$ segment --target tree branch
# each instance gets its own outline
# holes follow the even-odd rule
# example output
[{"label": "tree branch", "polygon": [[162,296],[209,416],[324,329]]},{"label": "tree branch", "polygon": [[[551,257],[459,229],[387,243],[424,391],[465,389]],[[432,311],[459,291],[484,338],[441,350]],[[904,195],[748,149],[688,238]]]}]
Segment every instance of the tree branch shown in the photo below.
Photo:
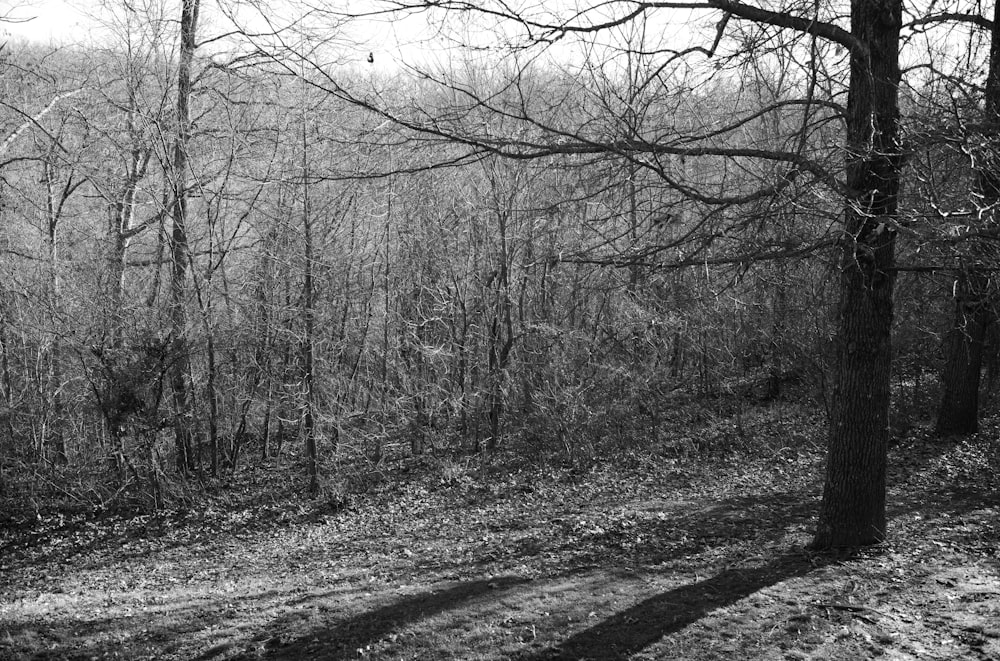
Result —
[{"label": "tree branch", "polygon": [[861,55],[867,55],[867,48],[850,32],[832,23],[792,15],[786,12],[780,12],[764,9],[733,0],[705,0],[709,6],[722,10],[742,19],[789,29],[826,39],[839,44],[852,51]]},{"label": "tree branch", "polygon": [[940,13],[915,19],[903,25],[904,28],[910,28],[943,23],[948,23],[952,22],[972,24],[985,30],[991,30],[993,26],[993,21],[980,15],[963,13],[945,12]]},{"label": "tree branch", "polygon": [[53,109],[60,100],[73,96],[81,92],[82,88],[72,91],[59,94],[54,97],[47,106],[33,116],[29,115],[23,111],[1,100],[0,104],[21,115],[25,118],[24,122],[0,143],[0,153],[5,152],[21,133],[29,127],[33,125],[39,129],[57,145],[64,153],[68,153],[64,146],[40,124],[40,120]]}]

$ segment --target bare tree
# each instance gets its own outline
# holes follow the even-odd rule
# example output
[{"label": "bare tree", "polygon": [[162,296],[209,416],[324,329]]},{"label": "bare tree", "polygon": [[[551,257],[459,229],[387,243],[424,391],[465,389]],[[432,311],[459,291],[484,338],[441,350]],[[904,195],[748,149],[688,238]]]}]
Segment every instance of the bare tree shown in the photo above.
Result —
[{"label": "bare tree", "polygon": [[[839,235],[841,279],[833,401],[824,499],[814,543],[818,548],[877,543],[885,538],[885,480],[888,425],[894,256],[901,160],[898,133],[899,48],[902,12],[899,0],[851,0],[849,28],[842,25],[842,17],[817,6],[811,9],[771,9],[731,0],[709,0],[694,5],[719,17],[709,45],[658,51],[666,64],[679,66],[695,57],[721,58],[730,25],[761,26],[761,35],[789,35],[789,40],[761,38],[779,48],[804,38],[809,61],[801,98],[784,103],[803,107],[804,127],[820,112],[841,112],[840,106],[816,97],[817,80],[825,71],[813,43],[828,42],[847,52],[848,100],[843,116],[846,126],[846,180],[807,153],[805,136],[785,149],[733,145],[731,139],[748,118],[737,117],[726,127],[689,132],[631,133],[605,130],[621,117],[572,125],[518,101],[517,86],[524,77],[515,74],[509,93],[484,93],[473,84],[423,70],[422,77],[449,90],[450,102],[434,107],[392,107],[360,89],[346,85],[327,72],[321,85],[330,93],[366,108],[423,136],[467,146],[466,161],[489,153],[520,160],[560,155],[577,158],[611,153],[653,173],[689,200],[724,209],[775,196],[792,185],[823,186],[843,199],[843,219]],[[656,3],[630,2],[605,3],[599,11],[586,8],[565,19],[544,10],[516,13],[503,3],[394,2],[382,11],[434,12],[446,22],[453,12],[501,22],[519,50],[609,31],[646,14],[670,10]],[[725,175],[682,179],[668,166],[672,157],[702,160],[716,169],[701,172],[725,173],[724,163],[781,163],[785,171],[752,190],[733,190]],[[500,136],[479,129],[490,116],[511,119],[522,127]],[[766,57],[766,51],[751,51],[748,57]],[[706,225],[695,235],[704,241]],[[759,252],[738,259],[758,259]],[[599,58],[607,52],[592,48]]]},{"label": "bare tree", "polygon": [[942,23],[964,20],[979,19],[978,23],[989,29],[989,57],[985,83],[982,89],[982,118],[979,123],[959,116],[957,124],[976,127],[960,139],[964,150],[972,156],[971,173],[974,178],[973,192],[968,205],[972,210],[966,224],[967,243],[954,286],[954,310],[953,325],[946,338],[946,362],[943,373],[943,393],[936,426],[938,434],[971,434],[978,430],[980,387],[984,348],[988,327],[996,322],[995,301],[996,291],[994,266],[996,258],[990,237],[997,232],[996,207],[1000,200],[1000,165],[995,137],[1000,116],[1000,4],[995,4],[992,22],[972,13],[938,17]]},{"label": "bare tree", "polygon": [[186,295],[189,252],[187,227],[189,148],[191,133],[190,105],[192,92],[192,63],[197,46],[196,37],[200,0],[183,0],[180,23],[180,45],[178,65],[176,128],[171,169],[173,187],[172,206],[172,228],[170,236],[171,260],[171,333],[173,337],[174,364],[171,375],[174,409],[175,451],[178,470],[185,472],[195,467],[191,394],[188,387],[190,363],[187,333]]}]

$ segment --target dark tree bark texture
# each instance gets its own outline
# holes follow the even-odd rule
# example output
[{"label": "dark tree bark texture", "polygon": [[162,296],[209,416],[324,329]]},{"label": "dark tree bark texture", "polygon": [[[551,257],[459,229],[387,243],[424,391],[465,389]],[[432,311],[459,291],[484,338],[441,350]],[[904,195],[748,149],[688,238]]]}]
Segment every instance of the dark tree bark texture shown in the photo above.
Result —
[{"label": "dark tree bark texture", "polygon": [[898,89],[900,75],[898,56],[901,0],[851,0],[851,32],[861,45],[852,49],[847,117],[847,182],[850,193],[846,209],[842,251],[833,400],[826,475],[821,512],[813,544],[815,548],[848,547],[878,543],[886,538],[885,492],[889,419],[891,346],[890,337],[893,308],[894,217],[897,211],[900,175]]},{"label": "dark tree bark texture", "polygon": [[946,338],[946,362],[942,377],[943,383],[943,396],[935,430],[941,436],[973,434],[978,430],[979,397],[983,351],[987,328],[990,322],[990,314],[984,302],[984,277],[976,273],[962,275],[956,283],[955,321]]},{"label": "dark tree bark texture", "polygon": [[[991,299],[995,288],[987,274],[976,270],[984,262],[992,262],[988,246],[979,240],[971,244],[973,264],[969,272],[961,273],[955,283],[955,320],[946,340],[946,362],[942,377],[943,383],[943,394],[936,427],[937,434],[944,436],[973,434],[978,430],[980,387],[984,342],[988,326],[994,321],[995,314],[991,308]],[[1000,116],[1000,1],[994,6],[994,20],[991,27],[991,51],[985,91],[985,104],[986,153],[977,159],[976,204],[981,211],[984,229],[996,230],[994,207],[1000,199],[1000,173],[996,141],[998,116]]]}]

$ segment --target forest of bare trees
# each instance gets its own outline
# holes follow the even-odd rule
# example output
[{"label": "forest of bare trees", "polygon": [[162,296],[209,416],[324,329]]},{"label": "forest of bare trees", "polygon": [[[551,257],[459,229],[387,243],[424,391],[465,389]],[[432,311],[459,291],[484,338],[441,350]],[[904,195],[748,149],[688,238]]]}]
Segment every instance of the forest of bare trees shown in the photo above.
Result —
[{"label": "forest of bare trees", "polygon": [[[814,543],[819,548],[866,545],[886,539],[886,456],[892,439],[916,424],[930,423],[943,435],[972,433],[995,399],[997,368],[996,282],[1000,38],[995,5],[954,0],[904,8],[902,1],[611,3],[387,2],[336,4],[172,2],[106,2],[98,13],[102,38],[54,47],[10,38],[0,52],[0,496],[26,508],[50,501],[73,507],[155,509],[279,459],[301,463],[303,488],[313,495],[351,488],[347,478],[402,457],[521,455],[525,461],[614,461],[615,453],[657,445],[696,455],[728,448],[662,437],[665,423],[694,409],[703,417],[789,398],[826,416],[826,483]],[[383,36],[395,20],[421,23],[404,63]]]}]

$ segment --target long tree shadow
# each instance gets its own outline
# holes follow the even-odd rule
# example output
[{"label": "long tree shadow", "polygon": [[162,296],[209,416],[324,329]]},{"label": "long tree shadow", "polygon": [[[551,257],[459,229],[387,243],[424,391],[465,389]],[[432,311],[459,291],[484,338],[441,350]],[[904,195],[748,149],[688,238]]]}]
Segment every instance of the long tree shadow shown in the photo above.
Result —
[{"label": "long tree shadow", "polygon": [[[581,564],[589,574],[597,567],[606,570],[678,559],[739,541],[778,539],[788,526],[812,517],[816,506],[796,491],[773,494],[735,497],[655,523],[642,520],[642,543],[624,548],[621,533],[606,521],[607,532],[570,542],[561,527],[551,531],[552,539],[539,539],[539,547],[551,552],[559,566],[550,565],[536,549],[509,548],[511,558],[540,570],[546,581],[579,573]],[[530,579],[509,577],[458,583],[436,591],[405,597],[380,607],[326,625],[308,621],[308,603],[295,604],[296,611],[270,623],[268,630],[291,636],[290,642],[271,647],[268,659],[336,659],[357,658],[357,650],[413,623],[441,613],[464,610],[477,601],[494,601],[510,589]],[[652,599],[609,620],[605,629],[594,627],[593,641],[583,633],[566,642],[568,658],[579,656],[603,639],[610,649],[641,649],[666,633],[665,625],[680,629],[713,609],[736,600],[760,588],[808,571],[814,566],[803,558],[788,556],[763,567],[728,570],[715,578]],[[570,556],[563,552],[574,544],[585,547]],[[676,602],[683,602],[675,615],[668,613]],[[479,563],[454,562],[469,569]],[[659,611],[662,617],[649,617]]]},{"label": "long tree shadow", "polygon": [[[270,651],[268,658],[280,660],[297,661],[304,659],[331,661],[358,657],[358,649],[412,623],[481,599],[495,599],[506,590],[532,580],[525,578],[509,576],[456,583],[443,589],[419,593],[335,623],[328,627],[310,630],[309,634]],[[275,621],[272,626],[280,630],[285,629],[291,621]]]},{"label": "long tree shadow", "polygon": [[734,496],[694,507],[687,504],[665,511],[661,517],[643,516],[635,510],[632,516],[609,515],[601,520],[600,531],[581,531],[575,528],[577,519],[570,514],[555,521],[536,520],[534,527],[525,527],[524,522],[533,520],[530,513],[497,522],[491,529],[499,533],[493,545],[476,549],[471,559],[452,556],[444,559],[437,557],[419,558],[414,562],[416,571],[429,573],[474,568],[481,573],[488,572],[498,561],[510,566],[527,564],[544,575],[573,569],[643,567],[673,561],[737,543],[771,544],[783,538],[790,529],[806,527],[816,516],[819,501],[801,489]]},{"label": "long tree shadow", "polygon": [[823,558],[810,559],[804,555],[785,555],[758,567],[741,567],[728,569],[712,578],[680,587],[647,599],[587,629],[573,635],[557,646],[518,657],[521,661],[586,660],[614,661],[626,659],[654,644],[666,636],[679,631],[701,619],[712,611],[730,605],[759,590],[809,573],[826,562]]}]

